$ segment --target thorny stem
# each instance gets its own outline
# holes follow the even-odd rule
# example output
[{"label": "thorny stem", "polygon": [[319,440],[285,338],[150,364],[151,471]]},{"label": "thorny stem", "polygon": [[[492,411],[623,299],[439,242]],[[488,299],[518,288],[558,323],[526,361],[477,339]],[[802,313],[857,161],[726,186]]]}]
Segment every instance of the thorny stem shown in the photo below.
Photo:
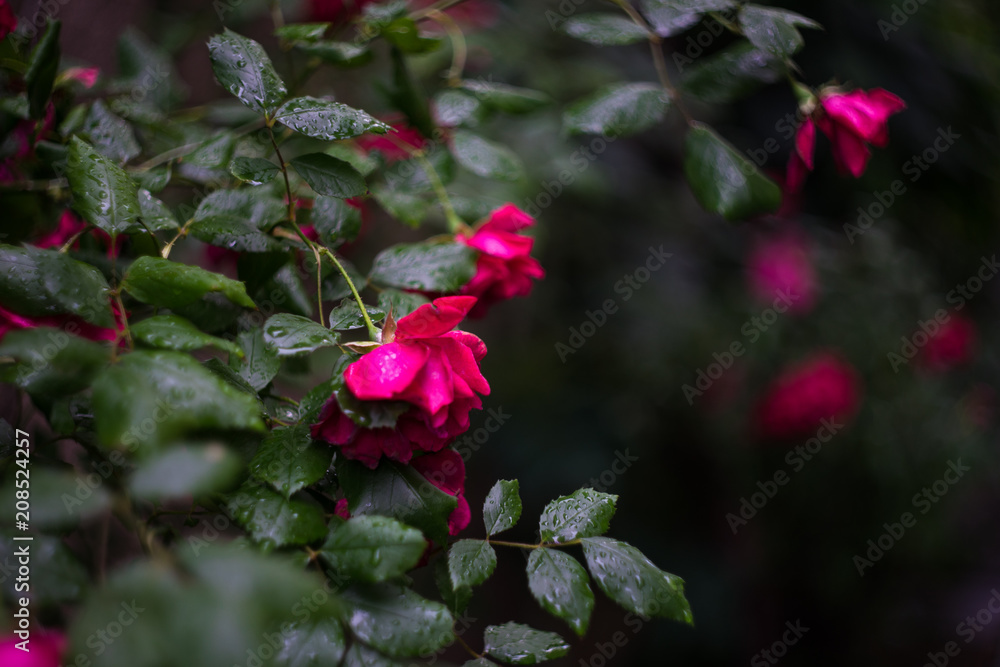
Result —
[{"label": "thorny stem", "polygon": [[360,309],[368,331],[370,340],[378,342],[379,338],[379,334],[378,330],[374,325],[355,285],[343,266],[336,257],[334,253],[324,246],[321,246],[321,253],[327,256],[334,264],[343,276],[349,287]]},{"label": "thorny stem", "polygon": [[452,43],[453,57],[452,64],[447,76],[448,86],[457,87],[461,82],[467,58],[467,45],[463,32],[454,20],[446,14],[440,11],[435,11],[427,16],[443,27],[448,34]]},{"label": "thorny stem", "polygon": [[460,635],[456,632],[454,635],[458,643],[466,650],[476,659],[482,659],[484,654],[480,654],[470,647],[468,643],[464,641]]},{"label": "thorny stem", "polygon": [[189,227],[194,222],[193,218],[185,222],[185,223],[174,237],[162,250],[160,254],[163,259],[167,259],[172,249],[176,242],[187,235]]},{"label": "thorny stem", "polygon": [[544,543],[532,544],[494,540],[487,538],[487,542],[492,545],[529,549],[566,547],[581,544],[581,539],[576,539],[561,543]]},{"label": "thorny stem", "polygon": [[628,0],[610,0],[621,8],[633,21],[637,25],[646,32],[649,43],[654,64],[661,86],[670,94],[673,104],[678,108],[689,124],[694,121],[681,102],[680,95],[670,78],[667,68],[662,46],[662,39],[635,9]]}]

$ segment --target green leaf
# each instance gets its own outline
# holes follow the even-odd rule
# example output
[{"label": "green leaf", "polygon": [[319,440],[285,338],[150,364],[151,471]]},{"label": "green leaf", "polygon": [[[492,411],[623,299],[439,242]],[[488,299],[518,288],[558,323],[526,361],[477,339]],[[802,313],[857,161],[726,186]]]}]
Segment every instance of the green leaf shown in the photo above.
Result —
[{"label": "green leaf", "polygon": [[339,339],[338,334],[307,318],[285,313],[278,313],[267,320],[264,326],[264,339],[267,345],[275,349],[278,357],[301,356],[312,352],[317,349],[336,345]]},{"label": "green leaf", "polygon": [[83,126],[82,131],[88,135],[90,142],[100,154],[119,163],[127,162],[139,154],[141,150],[131,125],[126,121],[113,113],[107,108],[102,100],[96,100],[91,107]]},{"label": "green leaf", "polygon": [[[132,177],[141,187],[146,189],[151,192],[160,192],[170,183],[172,176],[172,166],[168,164],[158,168],[152,168],[144,171],[132,173]],[[145,215],[145,208],[142,213]]]},{"label": "green leaf", "polygon": [[464,244],[447,242],[443,243],[402,244],[389,247],[378,254],[373,263],[369,280],[384,285],[428,292],[456,292],[475,275],[476,252]]},{"label": "green leaf", "polygon": [[646,83],[620,83],[606,86],[594,94],[571,105],[563,115],[564,129],[570,134],[592,133],[612,137],[633,135],[645,130],[662,121],[670,106],[669,94],[656,84]]},{"label": "green leaf", "polygon": [[409,663],[405,663],[391,659],[374,650],[368,648],[359,642],[354,642],[351,647],[347,652],[341,667],[412,667]]},{"label": "green leaf", "polygon": [[472,589],[466,586],[455,587],[451,579],[447,559],[437,558],[434,564],[434,578],[442,600],[453,615],[459,616],[464,613],[472,597]]},{"label": "green leaf", "polygon": [[237,340],[244,352],[245,358],[241,365],[236,359],[230,359],[230,366],[237,369],[241,378],[257,391],[262,390],[274,379],[281,367],[281,361],[275,349],[266,344],[262,328],[258,327],[238,333]]},{"label": "green leaf", "polygon": [[248,531],[254,540],[266,548],[308,544],[321,540],[326,531],[323,513],[318,506],[298,500],[289,499],[265,486],[248,481],[231,496],[227,508],[238,523]]},{"label": "green leaf", "polygon": [[[328,317],[329,329],[342,330],[349,330],[362,328],[366,326],[361,310],[357,303],[353,298],[343,300],[340,305],[331,310]],[[366,305],[366,310],[373,323],[385,318],[385,312],[374,306]]]},{"label": "green leaf", "polygon": [[191,164],[208,168],[224,168],[228,166],[232,158],[236,143],[236,137],[231,132],[222,132],[213,135],[199,145],[190,153],[185,156],[182,164]]},{"label": "green leaf", "polygon": [[567,542],[578,538],[601,535],[607,531],[615,511],[615,506],[618,496],[600,492],[588,488],[577,491],[570,495],[558,498],[547,505],[540,518],[539,524],[542,542],[552,541],[558,543]]},{"label": "green leaf", "polygon": [[135,497],[156,502],[190,495],[195,497],[227,490],[236,482],[243,468],[241,458],[218,443],[211,443],[203,446],[172,445],[170,449],[153,457],[142,465],[129,479],[129,489]]},{"label": "green leaf", "polygon": [[592,13],[569,18],[559,27],[560,31],[570,36],[593,45],[600,46],[627,45],[646,40],[648,36],[644,29],[626,16],[607,13]]},{"label": "green leaf", "polygon": [[33,396],[53,397],[72,394],[87,388],[98,373],[110,361],[110,349],[107,345],[91,341],[72,334],[74,329],[79,330],[79,326],[71,323],[62,328],[38,327],[29,329],[8,331],[0,344],[0,357],[10,357],[16,362],[10,366],[0,366],[0,380],[14,384],[23,389]]},{"label": "green leaf", "polygon": [[409,227],[416,228],[425,220],[430,211],[431,203],[426,196],[402,190],[398,190],[379,184],[373,192],[374,197],[381,207],[394,218]]},{"label": "green leaf", "polygon": [[175,308],[191,304],[210,292],[219,292],[235,304],[248,308],[255,308],[255,305],[246,293],[244,284],[221,275],[203,269],[156,257],[143,256],[136,259],[128,269],[122,282],[122,287],[138,300],[147,304],[171,308]]},{"label": "green leaf", "polygon": [[287,498],[303,488],[322,479],[331,464],[333,452],[329,446],[315,442],[311,439],[308,423],[293,426],[276,428],[264,439],[250,463],[250,471],[256,478],[268,483],[276,490]]},{"label": "green leaf", "polygon": [[383,28],[381,34],[387,41],[405,53],[417,54],[430,52],[438,48],[441,44],[441,39],[422,36],[415,21],[411,18],[405,16],[393,20],[390,24]]},{"label": "green leaf", "polygon": [[461,87],[487,106],[506,113],[517,114],[532,112],[551,104],[552,100],[548,95],[539,91],[483,80],[469,80],[462,82]]},{"label": "green leaf", "polygon": [[67,172],[70,188],[74,198],[74,207],[86,221],[114,236],[125,231],[137,221],[141,214],[136,185],[126,172],[107,158],[99,154],[89,145],[74,135],[70,140],[67,168]]},{"label": "green leaf", "polygon": [[317,23],[306,23],[288,24],[280,27],[275,30],[275,36],[293,43],[305,42],[307,43],[321,40],[332,23],[315,22]]},{"label": "green leaf", "polygon": [[518,156],[507,147],[490,141],[468,131],[462,129],[453,131],[451,148],[456,160],[469,171],[481,177],[506,181],[516,181],[522,177],[524,170],[523,164]]},{"label": "green leaf", "polygon": [[159,199],[153,196],[149,190],[143,188],[138,190],[138,197],[140,208],[140,214],[143,227],[152,232],[167,230],[176,230],[180,227],[169,208]]},{"label": "green leaf", "polygon": [[376,515],[389,516],[421,530],[426,535],[440,544],[446,544],[448,535],[448,518],[457,505],[456,499],[438,489],[412,467],[389,461],[384,459],[374,471],[355,461],[345,461],[337,466],[340,483],[349,502],[349,510],[353,516]]},{"label": "green leaf", "polygon": [[348,198],[366,194],[368,189],[363,177],[347,162],[323,153],[311,153],[291,159],[290,163],[304,180],[319,194],[343,198]]},{"label": "green leaf", "polygon": [[240,157],[235,157],[230,165],[230,171],[234,176],[255,186],[264,184],[272,180],[280,171],[280,167],[272,162],[262,158]]},{"label": "green leaf", "polygon": [[444,127],[453,127],[465,124],[472,125],[476,124],[482,105],[481,101],[474,96],[462,91],[448,88],[437,93],[433,100],[434,114],[438,124]]},{"label": "green leaf", "polygon": [[271,115],[288,93],[285,85],[275,70],[265,51],[259,43],[227,29],[222,34],[213,36],[208,42],[209,54],[215,76],[224,88],[241,100],[248,107],[261,114]]},{"label": "green leaf", "polygon": [[361,641],[392,657],[417,657],[431,654],[453,642],[452,617],[444,605],[424,599],[409,589],[398,585],[384,583],[371,585],[355,585],[344,592],[343,596],[350,609],[346,617],[352,631]]},{"label": "green leaf", "polygon": [[75,315],[92,324],[108,328],[115,327],[115,322],[110,305],[108,284],[102,274],[96,268],[53,250],[35,248],[30,246],[22,248],[0,244],[0,304],[16,313],[31,317],[39,317],[70,314]]},{"label": "green leaf", "polygon": [[[390,104],[395,108],[403,112],[409,124],[418,129],[423,136],[428,137],[434,136],[435,128],[427,102],[427,96],[421,89],[415,78],[411,73],[405,55],[400,49],[393,47],[390,54],[393,66],[393,84],[391,88],[379,86]],[[368,5],[369,9],[379,5]]]},{"label": "green leaf", "polygon": [[361,210],[336,197],[317,196],[314,201],[310,219],[322,242],[329,247],[337,247],[343,243],[355,240],[360,232],[362,221]]},{"label": "green leaf", "polygon": [[373,55],[367,43],[363,43],[324,40],[311,43],[297,45],[306,55],[317,58],[324,62],[339,66],[352,67],[364,64],[371,60]]},{"label": "green leaf", "polygon": [[192,217],[197,221],[209,220],[218,217],[225,219],[239,218],[244,220],[261,230],[268,229],[275,223],[283,219],[287,212],[286,204],[279,198],[269,193],[249,189],[231,190],[220,189],[213,192],[203,199]]},{"label": "green leaf", "polygon": [[[335,604],[331,598],[318,605],[312,598],[325,585],[318,577],[284,558],[263,555],[242,545],[207,544],[199,537],[193,537],[182,550],[182,561],[175,569],[144,559],[113,572],[108,583],[96,590],[74,617],[66,655],[82,656],[103,667],[133,667],[141,664],[162,667],[215,667],[246,664],[257,665],[255,656],[273,649],[267,640],[277,636],[276,643],[285,640],[280,631],[302,621],[303,600],[309,601],[310,623],[332,618]],[[96,640],[117,626],[127,622],[126,630],[110,642]]]},{"label": "green leaf", "polygon": [[506,663],[528,665],[565,656],[569,651],[570,647],[558,634],[536,630],[528,626],[512,622],[499,626],[488,626],[484,632],[485,653]]},{"label": "green leaf", "polygon": [[337,571],[351,578],[371,583],[380,582],[400,576],[417,565],[427,546],[422,533],[393,519],[381,516],[358,516],[338,525],[331,526],[330,533],[320,552],[324,561]]},{"label": "green leaf", "polygon": [[720,214],[727,220],[732,221],[746,219],[776,210],[781,205],[781,191],[775,183],[762,174],[754,164],[719,136],[709,127],[700,123],[693,123],[688,132],[685,147],[685,174],[698,201],[708,211]]},{"label": "green leaf", "polygon": [[765,83],[774,83],[783,77],[786,69],[782,61],[771,54],[757,49],[749,42],[741,41],[701,60],[688,71],[682,81],[682,87],[686,93],[708,103],[719,104],[726,104],[746,96]]},{"label": "green leaf", "polygon": [[783,58],[793,55],[803,47],[804,41],[797,27],[820,29],[821,25],[799,14],[787,10],[750,4],[741,7],[739,22],[744,34],[753,46],[761,50]]},{"label": "green leaf", "polygon": [[338,620],[330,618],[308,619],[293,625],[282,633],[283,645],[276,653],[271,667],[325,667],[339,664],[346,650],[346,638],[342,625]]},{"label": "green leaf", "polygon": [[591,574],[604,592],[624,608],[645,617],[663,617],[693,625],[693,617],[688,603],[684,595],[684,583],[681,578],[658,569],[650,560],[637,549],[623,542],[603,537],[586,537],[581,540],[584,554]]},{"label": "green leaf", "polygon": [[485,499],[483,510],[484,522],[487,535],[492,536],[511,528],[518,522],[522,511],[522,504],[519,495],[519,480],[498,480]]},{"label": "green leaf", "polygon": [[393,289],[385,289],[379,295],[378,307],[387,313],[391,311],[396,320],[409,314],[422,305],[431,302],[428,298],[421,294],[409,292],[405,292]]},{"label": "green leaf", "polygon": [[277,112],[276,119],[283,124],[307,136],[328,141],[340,140],[356,137],[368,132],[383,134],[389,130],[389,126],[377,120],[365,112],[340,103],[309,97],[299,97],[288,101]]},{"label": "green leaf", "polygon": [[191,351],[212,346],[242,358],[243,352],[239,346],[231,341],[206,334],[201,331],[187,319],[172,314],[154,316],[131,325],[131,333],[134,339],[150,347],[170,350]]},{"label": "green leaf", "polygon": [[136,351],[120,357],[117,363],[105,369],[93,384],[93,402],[94,424],[101,441],[111,447],[124,446],[131,451],[139,449],[144,452],[187,432],[206,429],[265,430],[257,401],[208,370],[187,354],[167,351]]},{"label": "green leaf", "polygon": [[32,118],[41,120],[45,117],[46,108],[54,83],[60,60],[60,52],[59,41],[61,22],[57,20],[50,20],[42,36],[32,52],[31,59],[24,80],[28,95],[30,114]]},{"label": "green leaf", "polygon": [[529,588],[532,594],[545,610],[568,623],[574,632],[581,637],[586,633],[594,605],[594,595],[589,585],[587,572],[576,559],[558,550],[549,548],[533,549],[528,561],[527,568]]},{"label": "green leaf", "polygon": [[497,563],[496,553],[491,545],[483,540],[466,539],[458,541],[451,545],[448,552],[448,568],[453,588],[472,587],[480,585],[492,575]]},{"label": "green leaf", "polygon": [[242,218],[227,214],[219,214],[200,220],[196,220],[190,224],[188,228],[190,235],[208,244],[239,252],[256,253],[272,252],[281,250],[282,246],[275,238],[263,232],[252,223]]},{"label": "green leaf", "polygon": [[640,0],[640,9],[652,26],[661,37],[673,35],[693,26],[700,21],[702,16],[708,12],[728,10],[737,4],[732,0]]}]

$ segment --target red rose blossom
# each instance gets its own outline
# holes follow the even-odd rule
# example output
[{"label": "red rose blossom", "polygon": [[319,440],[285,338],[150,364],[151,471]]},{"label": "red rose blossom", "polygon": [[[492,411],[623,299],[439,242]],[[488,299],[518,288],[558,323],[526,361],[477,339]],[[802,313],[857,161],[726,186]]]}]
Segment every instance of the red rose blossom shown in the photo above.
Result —
[{"label": "red rose blossom", "polygon": [[474,229],[471,237],[459,232],[455,239],[479,251],[475,276],[461,289],[461,294],[474,296],[479,299],[471,314],[475,317],[482,317],[491,305],[497,302],[529,294],[533,286],[532,279],[542,279],[546,274],[538,261],[530,256],[535,239],[516,233],[534,224],[533,218],[512,204],[506,204],[492,212],[487,220]]},{"label": "red rose blossom", "polygon": [[816,276],[808,246],[796,232],[786,232],[756,241],[747,262],[747,274],[750,290],[754,297],[763,303],[771,303],[777,298],[787,297],[788,307],[791,312],[804,313],[812,309],[816,299]]},{"label": "red rose blossom", "polygon": [[852,418],[859,406],[860,380],[855,369],[832,352],[819,352],[785,369],[767,389],[756,410],[757,434],[767,439],[787,439],[814,435],[825,419],[844,423]]},{"label": "red rose blossom", "polygon": [[975,324],[968,318],[955,314],[946,321],[935,334],[929,336],[927,343],[921,350],[918,358],[921,366],[934,371],[945,371],[967,362],[972,358],[977,336]]},{"label": "red rose blossom", "polygon": [[389,131],[385,135],[371,134],[366,134],[356,139],[356,145],[366,153],[376,151],[380,152],[388,163],[393,163],[411,158],[411,152],[407,147],[413,150],[420,150],[426,146],[427,141],[421,133],[416,129],[406,125],[393,123]]},{"label": "red rose blossom", "polygon": [[443,492],[456,497],[458,505],[449,517],[449,534],[454,536],[467,527],[471,519],[471,513],[469,505],[464,495],[465,479],[466,474],[464,462],[461,456],[452,449],[445,449],[439,452],[423,455],[414,459],[411,466],[427,479],[430,483]]},{"label": "red rose blossom", "polygon": [[17,646],[22,640],[15,636],[0,640],[0,664],[4,667],[59,667],[61,663],[61,656],[66,644],[65,637],[59,633],[33,631],[28,644],[29,651],[22,650]]},{"label": "red rose blossom", "polygon": [[0,0],[0,39],[3,39],[17,28],[17,18],[14,13],[7,0]]},{"label": "red rose blossom", "polygon": [[489,395],[490,388],[479,369],[479,362],[486,353],[486,347],[478,337],[465,332],[451,330],[465,317],[477,301],[472,296],[439,297],[430,304],[424,304],[397,322],[395,332],[383,333],[390,339],[348,366],[344,373],[344,386],[353,398],[363,401],[397,401],[410,406],[399,416],[394,428],[366,428],[358,425],[345,413],[335,395],[324,405],[319,422],[312,427],[312,436],[338,446],[347,458],[358,460],[374,469],[382,456],[404,463],[409,462],[415,451],[437,452],[469,427],[469,411],[483,407],[479,395]]},{"label": "red rose blossom", "polygon": [[868,144],[881,148],[887,146],[889,137],[887,123],[890,116],[906,108],[906,104],[898,97],[882,89],[874,89],[870,91],[857,90],[847,93],[835,92],[831,90],[821,91],[815,108],[798,129],[795,139],[795,146],[788,165],[788,187],[794,190],[801,188],[807,173],[813,169],[816,132],[817,127],[830,139],[835,162],[842,173],[846,173],[858,178],[864,173],[871,155]]}]

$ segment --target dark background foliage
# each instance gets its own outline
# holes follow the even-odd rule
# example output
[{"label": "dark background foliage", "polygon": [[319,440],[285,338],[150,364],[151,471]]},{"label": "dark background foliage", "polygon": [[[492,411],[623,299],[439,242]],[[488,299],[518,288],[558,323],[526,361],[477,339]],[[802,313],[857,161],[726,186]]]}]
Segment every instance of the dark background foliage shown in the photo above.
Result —
[{"label": "dark background foliage", "polygon": [[[835,77],[862,88],[883,87],[901,96],[910,108],[890,122],[892,139],[859,181],[838,177],[824,148],[794,219],[812,240],[821,291],[818,306],[805,317],[783,318],[741,358],[730,401],[688,403],[681,388],[736,339],[744,322],[764,308],[747,294],[746,253],[756,234],[780,224],[768,219],[732,226],[699,210],[680,174],[681,121],[678,117],[635,138],[614,142],[583,170],[571,160],[590,140],[559,135],[559,110],[605,81],[654,79],[646,47],[589,48],[552,31],[544,12],[560,12],[556,1],[502,3],[496,28],[471,37],[470,73],[548,91],[557,107],[499,128],[530,167],[527,181],[500,190],[460,181],[455,191],[497,202],[540,205],[537,253],[548,274],[529,299],[505,303],[472,328],[490,347],[482,368],[494,389],[486,405],[511,416],[469,459],[468,497],[475,508],[497,478],[520,478],[526,518],[536,515],[548,500],[594,479],[620,497],[614,533],[642,549],[660,566],[685,578],[697,625],[693,629],[661,621],[639,624],[601,596],[591,627],[565,664],[601,665],[618,632],[627,639],[608,664],[743,664],[781,638],[788,621],[810,628],[784,659],[794,665],[921,664],[952,640],[962,649],[955,665],[995,664],[999,623],[988,624],[967,644],[955,626],[984,608],[1000,583],[996,435],[998,283],[989,282],[965,309],[976,321],[980,337],[974,363],[945,374],[922,374],[909,365],[894,374],[885,356],[944,304],[946,294],[997,250],[999,11],[994,2],[870,2],[831,0],[787,4],[822,23],[826,31],[809,31],[799,61],[805,81],[816,86]],[[837,347],[865,378],[861,413],[734,536],[724,516],[785,465],[786,444],[759,443],[749,436],[753,402],[780,367],[818,348]],[[64,53],[113,72],[115,37],[132,24],[175,51],[177,67],[195,104],[222,96],[206,65],[205,38],[221,26],[209,2],[105,2],[72,0],[61,6]],[[774,128],[796,105],[786,86],[772,86],[731,107],[690,105],[694,116],[712,121],[733,144],[751,151],[773,136],[782,145],[765,166],[780,173],[791,145]],[[539,628],[562,630],[525,592],[520,555],[508,552],[470,610],[480,625],[516,618]],[[912,506],[911,498],[959,458],[972,469],[861,577],[852,559]],[[842,228],[901,176],[902,166],[950,126],[962,137],[853,244]],[[563,363],[555,348],[610,297],[620,309]],[[673,257],[627,302],[613,288],[661,244]],[[226,22],[274,47],[259,3],[247,0],[226,14]],[[380,219],[352,260],[365,267],[373,250],[409,233]],[[324,82],[342,98],[378,110],[351,74]],[[886,39],[879,25],[904,5],[918,10]],[[701,25],[667,42],[667,53],[684,53]],[[618,454],[637,458],[624,473],[608,475]],[[568,167],[574,181],[552,198],[559,172]],[[516,537],[533,539],[525,521]],[[580,10],[600,10],[602,3],[587,1]],[[473,418],[473,436],[486,414]],[[468,536],[481,536],[475,519]]]}]

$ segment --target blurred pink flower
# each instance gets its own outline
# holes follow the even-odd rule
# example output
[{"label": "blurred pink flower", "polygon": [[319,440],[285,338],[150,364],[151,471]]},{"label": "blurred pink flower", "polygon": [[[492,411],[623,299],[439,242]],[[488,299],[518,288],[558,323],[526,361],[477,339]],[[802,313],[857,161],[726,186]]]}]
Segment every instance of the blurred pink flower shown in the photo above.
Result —
[{"label": "blurred pink flower", "polygon": [[751,294],[759,301],[770,304],[777,298],[788,295],[789,311],[800,314],[808,312],[815,306],[817,291],[816,274],[810,254],[810,249],[799,233],[787,230],[778,235],[760,238],[753,246],[747,261],[747,277]]},{"label": "blurred pink flower", "polygon": [[95,85],[100,73],[99,68],[95,67],[86,68],[80,67],[72,67],[61,73],[60,77],[65,80],[71,80],[80,82],[85,88],[90,89]]},{"label": "blurred pink flower", "polygon": [[853,418],[860,404],[861,382],[856,369],[831,351],[820,351],[795,364],[785,367],[777,378],[768,386],[762,399],[758,402],[755,414],[757,434],[763,438],[781,440],[814,435],[823,424],[824,419],[845,424]]},{"label": "blurred pink flower", "polygon": [[17,647],[22,640],[15,636],[0,640],[0,664],[4,667],[59,667],[61,663],[61,655],[65,648],[66,640],[62,634],[54,632],[43,632],[33,631],[32,635],[28,644],[29,651],[24,651]]},{"label": "blurred pink flower", "polygon": [[4,39],[9,34],[13,32],[17,26],[17,18],[14,13],[7,0],[0,0],[0,39]]},{"label": "blurred pink flower", "polygon": [[921,350],[919,356],[919,362],[921,366],[935,371],[945,371],[970,361],[973,355],[977,336],[977,332],[974,322],[968,318],[953,313],[934,335],[929,337],[927,343]]},{"label": "blurred pink flower", "polygon": [[357,146],[366,153],[377,151],[383,155],[387,163],[392,163],[408,159],[412,156],[409,149],[418,150],[423,148],[427,145],[427,141],[419,131],[407,125],[401,124],[392,124],[390,131],[386,135],[366,134],[356,139]]}]

